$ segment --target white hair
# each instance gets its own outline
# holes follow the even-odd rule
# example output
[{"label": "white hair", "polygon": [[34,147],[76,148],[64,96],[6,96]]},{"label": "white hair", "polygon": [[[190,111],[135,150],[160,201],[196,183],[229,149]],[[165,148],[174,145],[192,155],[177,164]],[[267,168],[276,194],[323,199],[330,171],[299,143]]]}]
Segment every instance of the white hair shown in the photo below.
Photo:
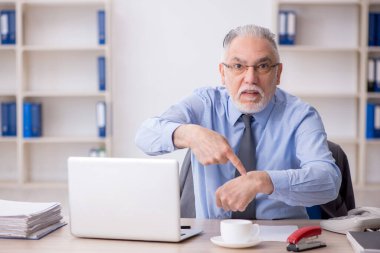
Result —
[{"label": "white hair", "polygon": [[280,61],[277,45],[275,41],[275,34],[271,32],[268,28],[258,26],[252,24],[241,26],[240,26],[233,29],[228,32],[223,41],[223,60],[229,47],[233,40],[237,37],[242,37],[246,36],[247,37],[262,38],[268,41],[271,45],[277,61]]}]

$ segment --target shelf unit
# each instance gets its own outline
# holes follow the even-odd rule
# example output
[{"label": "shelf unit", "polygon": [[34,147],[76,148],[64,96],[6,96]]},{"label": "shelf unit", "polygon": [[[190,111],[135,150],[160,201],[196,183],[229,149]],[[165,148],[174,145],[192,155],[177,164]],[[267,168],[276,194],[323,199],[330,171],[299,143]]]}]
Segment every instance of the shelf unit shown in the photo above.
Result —
[{"label": "shelf unit", "polygon": [[[111,55],[111,41],[110,28],[111,4],[109,0],[0,0],[0,9],[16,9],[16,45],[0,45],[0,102],[15,100],[17,107],[17,136],[13,137],[0,136],[0,186],[8,187],[12,186],[23,187],[45,186],[49,187],[66,185],[67,176],[67,157],[72,156],[87,156],[91,148],[105,148],[108,156],[112,156],[112,124],[111,120],[112,104]],[[23,123],[23,101],[42,102],[42,120],[43,136],[35,138],[24,138],[22,129]],[[103,138],[98,137],[96,122],[96,105],[97,101],[105,101],[107,108],[107,137]],[[107,89],[103,92],[98,90],[98,78],[97,59],[100,55],[106,58],[106,81]],[[106,45],[98,45],[98,25],[97,14],[98,10],[104,10],[106,14]]]},{"label": "shelf unit", "polygon": [[316,108],[322,117],[329,139],[341,145],[348,156],[354,185],[362,187],[380,187],[380,175],[379,171],[380,157],[380,140],[367,140],[365,136],[366,118],[366,104],[368,99],[380,99],[380,93],[367,93],[367,62],[369,54],[380,56],[380,47],[368,47],[368,14],[370,9],[380,11],[380,0],[276,0],[274,5],[273,14],[276,34],[278,34],[278,10],[292,10],[296,12],[296,45],[284,46],[279,46],[281,60],[284,64],[283,77],[280,87],[308,102]]}]

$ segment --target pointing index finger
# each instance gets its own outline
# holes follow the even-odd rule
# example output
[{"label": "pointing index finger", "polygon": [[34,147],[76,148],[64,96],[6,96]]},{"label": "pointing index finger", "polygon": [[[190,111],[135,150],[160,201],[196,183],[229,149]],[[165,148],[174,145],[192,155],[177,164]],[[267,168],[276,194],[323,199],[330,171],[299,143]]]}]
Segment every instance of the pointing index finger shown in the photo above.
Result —
[{"label": "pointing index finger", "polygon": [[247,174],[246,169],[245,169],[243,164],[239,158],[232,152],[227,155],[228,160],[230,160],[233,165],[234,165],[241,175],[245,175]]}]

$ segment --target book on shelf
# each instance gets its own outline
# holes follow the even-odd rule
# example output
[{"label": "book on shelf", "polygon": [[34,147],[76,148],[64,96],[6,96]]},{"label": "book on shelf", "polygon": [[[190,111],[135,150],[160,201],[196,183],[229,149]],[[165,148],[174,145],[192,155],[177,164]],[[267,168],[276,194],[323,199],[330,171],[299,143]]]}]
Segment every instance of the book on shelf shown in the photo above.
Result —
[{"label": "book on shelf", "polygon": [[28,137],[41,137],[42,135],[42,104],[40,103],[24,102],[23,109],[23,136],[27,138]]},{"label": "book on shelf", "polygon": [[374,110],[374,134],[375,138],[380,138],[380,104],[376,104]]},{"label": "book on shelf", "polygon": [[367,111],[366,130],[366,137],[367,139],[380,138],[380,104],[372,103],[368,102],[367,105]]},{"label": "book on shelf", "polygon": [[368,46],[380,46],[380,12],[369,12],[368,21]]},{"label": "book on shelf", "polygon": [[376,18],[375,37],[376,35],[375,40],[376,44],[374,45],[379,46],[380,46],[380,12],[377,12],[376,14]]},{"label": "book on shelf", "polygon": [[281,44],[281,45],[286,43],[286,18],[287,16],[285,11],[280,11],[279,14],[279,32],[278,30],[279,38],[279,44]]},{"label": "book on shelf", "polygon": [[14,44],[16,43],[16,27],[15,14],[15,10],[1,10],[0,13],[0,40],[1,44],[5,45]]},{"label": "book on shelf", "polygon": [[97,15],[98,17],[98,41],[99,45],[105,45],[106,43],[106,35],[105,18],[105,11],[103,10],[99,10]]},{"label": "book on shelf", "polygon": [[296,30],[296,13],[293,11],[286,11],[283,10],[279,11],[279,44],[282,45],[293,45],[295,44]]},{"label": "book on shelf", "polygon": [[380,253],[380,233],[379,231],[367,232],[361,231],[359,232],[355,231],[351,231],[346,234],[346,236],[352,247],[355,253]]},{"label": "book on shelf", "polygon": [[376,92],[380,92],[380,58],[376,58],[375,65],[375,76],[374,91]]},{"label": "book on shelf", "polygon": [[106,89],[106,66],[105,57],[103,56],[99,56],[98,59],[98,77],[99,91],[105,91]]},{"label": "book on shelf", "polygon": [[0,200],[0,238],[27,239],[39,239],[51,232],[67,224],[62,219],[60,203],[56,202],[45,203],[33,202],[24,202],[5,200]]},{"label": "book on shelf", "polygon": [[371,12],[369,13],[368,24],[368,46],[374,46],[377,44],[376,31],[377,17],[377,13]]},{"label": "book on shelf", "polygon": [[374,133],[374,112],[375,104],[371,103],[367,103],[366,116],[366,137],[367,139],[371,139],[375,138]]},{"label": "book on shelf", "polygon": [[1,105],[1,132],[3,136],[16,136],[17,134],[17,125],[16,108],[16,104],[15,100],[10,102],[2,102]]},{"label": "book on shelf", "polygon": [[376,71],[375,72],[376,64],[376,59],[372,58],[368,58],[368,67],[367,86],[367,90],[368,92],[372,92],[375,91],[375,87]]},{"label": "book on shelf", "polygon": [[96,119],[98,131],[98,136],[101,137],[106,137],[106,105],[104,101],[98,101],[96,105]]}]

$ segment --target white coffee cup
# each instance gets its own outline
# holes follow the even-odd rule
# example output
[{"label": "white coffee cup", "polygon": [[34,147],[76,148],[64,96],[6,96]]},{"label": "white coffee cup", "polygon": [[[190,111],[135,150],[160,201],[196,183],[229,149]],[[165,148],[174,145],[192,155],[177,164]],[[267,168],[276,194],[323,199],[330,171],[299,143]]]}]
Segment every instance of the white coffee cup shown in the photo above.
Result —
[{"label": "white coffee cup", "polygon": [[254,240],[258,239],[260,230],[259,229],[259,225],[257,224],[253,224],[251,221],[247,220],[231,219],[227,219],[229,220],[225,220],[221,221],[220,226],[221,236],[224,242],[229,243],[245,243]]}]

